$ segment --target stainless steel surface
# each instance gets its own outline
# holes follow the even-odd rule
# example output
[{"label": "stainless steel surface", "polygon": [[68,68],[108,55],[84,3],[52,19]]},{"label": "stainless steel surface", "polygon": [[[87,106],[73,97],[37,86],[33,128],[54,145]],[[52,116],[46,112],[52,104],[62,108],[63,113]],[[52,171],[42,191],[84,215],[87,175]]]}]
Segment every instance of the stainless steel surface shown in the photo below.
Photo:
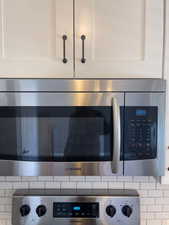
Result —
[{"label": "stainless steel surface", "polygon": [[133,79],[127,80],[123,79],[103,80],[72,80],[50,79],[0,79],[0,106],[111,106],[112,102],[112,99],[116,99],[117,103],[114,100],[115,110],[113,115],[115,123],[115,130],[114,135],[115,139],[114,146],[115,154],[113,162],[64,162],[34,162],[22,161],[0,160],[0,176],[46,176],[75,175],[82,176],[99,175],[104,176],[123,175],[123,161],[119,161],[119,147],[120,140],[119,127],[119,114],[117,104],[124,107],[124,99],[127,106],[152,106],[156,105],[159,107],[158,124],[158,158],[154,160],[125,161],[124,166],[124,175],[150,175],[159,176],[164,174],[164,143],[165,91],[166,83],[164,80],[150,79]]},{"label": "stainless steel surface", "polygon": [[[123,162],[121,161],[118,166],[119,168],[117,173],[113,173],[111,167],[112,163],[111,161],[107,162],[40,162],[20,161],[4,160],[0,160],[0,176],[39,176],[71,176],[100,175],[102,176],[107,175],[123,175]],[[112,92],[114,93],[68,93],[70,94],[62,93],[43,93],[39,92],[31,93],[5,93],[0,93],[0,106],[112,106],[112,98],[116,98],[116,101],[119,106],[124,106],[124,93]]]},{"label": "stainless steel surface", "polygon": [[[137,192],[133,190],[113,190],[109,192],[106,190],[99,191],[101,190],[92,190],[92,194],[90,190],[77,190],[72,192],[72,190],[68,190],[64,191],[56,190],[52,192],[47,190],[46,191],[30,190],[29,192],[25,192],[16,193],[13,198],[12,217],[12,225],[34,225],[38,224],[47,225],[53,225],[57,224],[68,225],[72,224],[89,225],[89,224],[96,225],[133,225],[140,225],[140,206],[139,197]],[[99,218],[74,218],[53,218],[53,202],[74,202],[78,203],[89,202],[87,203],[94,202],[99,203]],[[22,217],[19,208],[24,205],[28,205],[31,209],[29,215]],[[43,205],[46,207],[47,211],[45,215],[40,217],[37,215],[36,210],[39,205]],[[112,217],[108,216],[106,212],[106,208],[110,205],[114,206],[116,210],[116,214]],[[130,217],[125,216],[122,212],[122,208],[126,205],[130,206],[132,210],[132,213]]]},{"label": "stainless steel surface", "polygon": [[29,92],[84,92],[117,92],[121,91],[122,92],[135,91],[133,92],[146,91],[150,92],[153,91],[165,91],[166,86],[166,82],[164,80],[156,79],[114,79],[108,80],[110,79],[92,80],[93,79],[88,80],[84,80],[76,79],[77,80],[69,79],[0,79],[0,92],[12,91]]},{"label": "stainless steel surface", "polygon": [[120,106],[124,106],[124,93],[112,92],[114,93],[108,92],[110,93],[68,93],[70,94],[64,93],[43,93],[39,92],[31,93],[10,93],[2,92],[4,93],[0,93],[0,106],[111,106],[112,102],[112,98],[116,97],[117,101]]},{"label": "stainless steel surface", "polygon": [[165,163],[164,157],[165,159],[165,145],[164,147],[165,139],[164,141],[165,131],[165,93],[127,93],[125,99],[125,105],[128,106],[158,106],[158,126],[157,147],[157,158],[155,159],[144,160],[128,161],[124,161],[124,175],[132,176],[136,175],[141,176],[147,175],[145,176],[163,176],[164,174]]},{"label": "stainless steel surface", "polygon": [[24,197],[25,196],[59,196],[87,196],[124,196],[122,197],[129,196],[134,196],[132,197],[138,196],[139,198],[139,195],[137,191],[133,189],[132,190],[128,189],[20,189],[16,190],[13,196],[15,197],[13,198],[20,196]]},{"label": "stainless steel surface", "polygon": [[123,161],[120,162],[119,169],[118,173],[114,174],[112,172],[112,167],[111,169],[112,162],[107,161],[101,162],[38,162],[22,161],[4,160],[0,160],[0,176],[93,176],[104,176],[123,175]]},{"label": "stainless steel surface", "polygon": [[120,113],[120,107],[116,98],[114,98],[116,97],[112,98],[112,103],[113,121],[113,150],[112,148],[113,153],[112,170],[113,173],[118,173],[119,169],[120,159],[121,141],[121,130]]}]

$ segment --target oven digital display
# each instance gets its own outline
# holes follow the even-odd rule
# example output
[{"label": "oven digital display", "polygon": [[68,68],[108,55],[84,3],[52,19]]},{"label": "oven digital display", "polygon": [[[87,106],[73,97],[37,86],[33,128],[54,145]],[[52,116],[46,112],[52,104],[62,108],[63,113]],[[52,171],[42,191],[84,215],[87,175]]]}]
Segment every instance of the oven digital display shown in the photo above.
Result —
[{"label": "oven digital display", "polygon": [[95,218],[99,217],[99,203],[85,202],[84,203],[80,202],[54,202],[53,205],[53,217],[60,218],[66,218],[71,217],[76,218],[74,217],[81,218]]}]

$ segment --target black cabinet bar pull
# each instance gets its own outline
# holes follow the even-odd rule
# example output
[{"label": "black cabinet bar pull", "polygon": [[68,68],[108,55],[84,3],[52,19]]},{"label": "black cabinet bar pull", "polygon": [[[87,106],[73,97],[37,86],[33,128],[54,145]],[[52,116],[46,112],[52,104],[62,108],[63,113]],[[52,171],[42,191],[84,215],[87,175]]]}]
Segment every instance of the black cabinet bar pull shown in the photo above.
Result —
[{"label": "black cabinet bar pull", "polygon": [[62,60],[65,65],[68,61],[66,57],[66,44],[67,36],[65,35],[62,36],[63,42],[63,60]]},{"label": "black cabinet bar pull", "polygon": [[85,35],[81,35],[82,45],[82,54],[81,63],[85,63],[86,61],[84,54],[85,54],[84,51],[84,46],[85,48],[84,43],[84,42],[86,38],[86,36]]}]

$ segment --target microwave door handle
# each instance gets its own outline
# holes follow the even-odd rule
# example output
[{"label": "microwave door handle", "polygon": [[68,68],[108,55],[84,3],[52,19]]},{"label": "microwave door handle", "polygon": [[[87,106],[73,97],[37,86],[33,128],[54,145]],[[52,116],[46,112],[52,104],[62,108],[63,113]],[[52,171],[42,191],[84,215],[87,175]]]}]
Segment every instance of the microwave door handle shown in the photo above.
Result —
[{"label": "microwave door handle", "polygon": [[119,106],[116,98],[113,98],[112,101],[113,123],[113,152],[112,169],[112,173],[118,173],[120,160],[120,156],[121,142],[121,131],[120,114],[120,106]]}]

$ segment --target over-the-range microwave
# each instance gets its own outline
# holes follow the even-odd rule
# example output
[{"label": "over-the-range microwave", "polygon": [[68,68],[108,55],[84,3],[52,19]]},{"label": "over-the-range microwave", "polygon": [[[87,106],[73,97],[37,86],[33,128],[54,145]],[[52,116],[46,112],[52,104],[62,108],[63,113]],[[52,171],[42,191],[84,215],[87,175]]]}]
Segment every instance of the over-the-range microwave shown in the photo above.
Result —
[{"label": "over-the-range microwave", "polygon": [[165,148],[164,144],[165,98],[165,81],[156,79],[132,79],[94,80],[50,79],[0,79],[0,175],[7,176],[17,175],[20,176],[50,176],[71,175],[88,176],[92,175],[111,176],[129,175],[144,176],[160,176],[164,174],[164,156]]}]

